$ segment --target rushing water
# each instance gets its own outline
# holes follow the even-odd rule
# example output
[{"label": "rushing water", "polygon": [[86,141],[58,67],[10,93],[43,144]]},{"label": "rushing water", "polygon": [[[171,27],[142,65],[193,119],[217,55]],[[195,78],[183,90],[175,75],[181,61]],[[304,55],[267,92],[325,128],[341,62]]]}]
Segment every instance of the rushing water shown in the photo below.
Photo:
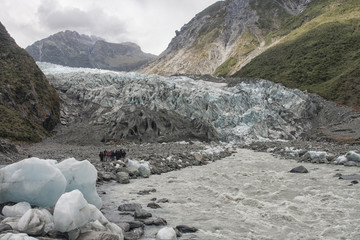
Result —
[{"label": "rushing water", "polygon": [[[277,158],[268,153],[261,153],[239,148],[236,154],[205,166],[193,167],[160,175],[153,175],[148,179],[133,180],[129,185],[122,185],[114,183],[101,186],[99,190],[107,192],[102,197],[104,205],[119,204],[129,201],[141,203],[145,209],[167,220],[169,226],[174,226],[182,224],[198,228],[197,237],[205,240],[226,239],[360,239],[360,184],[351,184],[351,181],[340,180],[335,174],[358,174],[360,169],[331,165],[302,164],[309,170],[309,174],[295,174],[288,171],[300,164],[295,161]],[[168,198],[170,203],[161,203],[161,209],[151,209],[146,207],[152,198]],[[146,195],[137,195],[137,191],[154,188],[156,192]],[[143,237],[143,239],[153,239],[153,235]]]}]

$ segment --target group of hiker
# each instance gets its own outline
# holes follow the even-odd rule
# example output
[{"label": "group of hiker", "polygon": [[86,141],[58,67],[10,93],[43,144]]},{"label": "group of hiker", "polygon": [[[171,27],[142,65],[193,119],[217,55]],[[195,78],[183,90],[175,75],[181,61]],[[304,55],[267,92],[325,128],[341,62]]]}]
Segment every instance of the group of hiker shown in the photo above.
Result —
[{"label": "group of hiker", "polygon": [[114,161],[115,159],[118,160],[122,158],[125,158],[126,154],[126,151],[121,149],[119,150],[113,151],[109,151],[105,150],[105,151],[99,153],[100,161]]}]

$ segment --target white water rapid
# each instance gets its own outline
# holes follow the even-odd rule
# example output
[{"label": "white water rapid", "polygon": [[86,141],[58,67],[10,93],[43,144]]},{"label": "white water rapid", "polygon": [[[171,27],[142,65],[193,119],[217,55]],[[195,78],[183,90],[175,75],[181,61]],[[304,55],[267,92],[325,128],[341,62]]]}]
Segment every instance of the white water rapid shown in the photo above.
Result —
[{"label": "white water rapid", "polygon": [[[200,239],[212,240],[255,239],[360,239],[360,197],[359,184],[352,185],[351,181],[341,180],[333,175],[340,173],[345,175],[359,173],[359,169],[333,165],[301,164],[310,171],[306,174],[296,174],[288,172],[293,168],[301,165],[295,161],[277,158],[268,153],[261,153],[239,148],[236,154],[208,165],[188,168],[160,175],[153,175],[146,179],[132,180],[130,184],[122,185],[115,183],[106,184],[99,187],[99,192],[107,192],[102,197],[104,205],[119,205],[126,202],[134,202],[141,203],[145,209],[154,215],[166,219],[170,227],[182,224],[195,227],[200,230],[194,234]],[[146,207],[152,198],[169,198],[169,203],[160,203],[162,208],[152,209]],[[154,188],[157,190],[149,195],[137,195],[138,191]],[[154,239],[153,233],[151,233],[141,239]]]}]

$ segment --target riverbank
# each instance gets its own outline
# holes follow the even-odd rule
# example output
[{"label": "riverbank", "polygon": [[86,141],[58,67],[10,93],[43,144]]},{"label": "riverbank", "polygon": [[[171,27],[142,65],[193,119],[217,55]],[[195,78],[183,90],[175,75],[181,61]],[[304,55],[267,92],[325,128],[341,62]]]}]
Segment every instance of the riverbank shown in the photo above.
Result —
[{"label": "riverbank", "polygon": [[[156,209],[146,208],[150,213],[167,220],[169,226],[173,227],[183,224],[200,229],[195,233],[184,234],[181,239],[273,239],[359,239],[359,223],[360,212],[357,207],[360,202],[359,184],[352,184],[350,180],[339,180],[339,174],[347,175],[359,173],[359,169],[333,165],[301,163],[309,170],[309,174],[296,174],[288,172],[300,164],[294,160],[276,158],[271,153],[257,152],[246,149],[239,149],[236,154],[204,166],[196,166],[184,169],[179,172],[171,172],[159,175],[154,175],[147,179],[137,179],[126,185],[111,183],[99,186],[102,198],[106,206],[115,208],[122,203],[135,202],[146,206],[157,199],[169,199],[164,203],[159,203],[160,207]],[[146,232],[142,239],[153,239],[156,228]],[[147,195],[136,194],[141,190],[156,189]]]}]

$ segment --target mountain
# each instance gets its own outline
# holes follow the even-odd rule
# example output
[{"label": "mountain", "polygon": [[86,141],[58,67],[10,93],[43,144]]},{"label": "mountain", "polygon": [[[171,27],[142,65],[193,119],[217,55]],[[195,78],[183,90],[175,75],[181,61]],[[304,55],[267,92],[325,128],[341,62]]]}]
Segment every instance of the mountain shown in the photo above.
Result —
[{"label": "mountain", "polygon": [[98,37],[80,34],[74,31],[70,31],[66,31],[57,33],[34,43],[26,48],[26,49],[36,61],[41,61],[74,67],[99,68],[120,71],[130,71],[137,68],[155,58],[154,55],[142,52],[139,46],[134,43],[109,43]]},{"label": "mountain", "polygon": [[141,68],[141,73],[156,73],[162,75],[171,75],[176,73],[185,74],[203,74],[226,75],[234,73],[255,56],[267,49],[275,39],[267,39],[266,36],[271,32],[277,30],[285,19],[291,16],[299,14],[310,0],[227,0],[217,2],[198,14],[188,23],[183,26],[180,31],[176,31],[176,35],[172,40],[166,50],[154,61]]},{"label": "mountain", "polygon": [[238,77],[245,77],[264,78],[276,82],[282,83],[286,86],[293,88],[297,88],[319,94],[323,97],[341,104],[352,106],[360,106],[360,4],[359,0],[315,0],[308,5],[307,9],[300,14],[287,20],[279,30],[272,33],[273,37],[283,37],[282,41],[255,58],[233,76]]},{"label": "mountain", "polygon": [[0,22],[0,118],[0,138],[16,141],[35,142],[40,141],[43,137],[47,136],[59,121],[60,111],[59,98],[55,90],[50,85],[45,76],[38,67],[33,59],[24,49],[20,48],[7,32],[4,26]]}]

